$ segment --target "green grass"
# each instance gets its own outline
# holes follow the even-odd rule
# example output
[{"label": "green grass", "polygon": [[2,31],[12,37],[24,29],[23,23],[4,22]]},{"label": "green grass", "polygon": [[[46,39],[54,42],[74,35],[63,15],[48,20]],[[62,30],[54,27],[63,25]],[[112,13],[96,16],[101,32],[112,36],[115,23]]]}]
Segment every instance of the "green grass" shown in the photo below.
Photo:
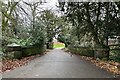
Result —
[{"label": "green grass", "polygon": [[54,43],[53,49],[54,48],[64,48],[65,46],[64,42],[63,44],[59,43]]}]

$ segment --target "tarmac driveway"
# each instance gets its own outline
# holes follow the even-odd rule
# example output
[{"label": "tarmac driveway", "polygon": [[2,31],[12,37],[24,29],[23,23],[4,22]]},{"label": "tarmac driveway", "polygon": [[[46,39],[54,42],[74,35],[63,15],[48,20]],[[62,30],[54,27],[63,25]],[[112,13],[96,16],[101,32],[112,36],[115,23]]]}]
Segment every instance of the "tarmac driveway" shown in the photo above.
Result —
[{"label": "tarmac driveway", "polygon": [[101,69],[97,67],[93,64],[92,64],[88,61],[82,60],[79,56],[75,55],[72,56],[72,57],[68,54],[62,50],[60,49],[54,49],[52,50],[46,54],[33,60],[27,65],[17,68],[15,70],[8,72],[6,72],[3,74],[3,78],[109,78],[113,77],[113,75],[104,70]]}]

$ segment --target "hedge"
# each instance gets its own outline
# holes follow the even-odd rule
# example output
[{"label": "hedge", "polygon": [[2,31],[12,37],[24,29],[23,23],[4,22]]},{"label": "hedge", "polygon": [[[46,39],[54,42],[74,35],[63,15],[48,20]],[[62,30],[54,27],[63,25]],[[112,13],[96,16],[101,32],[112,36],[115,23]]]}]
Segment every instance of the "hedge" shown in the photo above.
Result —
[{"label": "hedge", "polygon": [[71,53],[78,54],[82,56],[94,57],[94,51],[91,49],[87,47],[73,47],[69,46],[68,48]]},{"label": "hedge", "polygon": [[10,47],[6,48],[6,52],[4,56],[5,57],[9,59],[21,59],[22,57],[26,57],[34,55],[43,53],[45,51],[46,47],[47,46],[23,46],[25,47],[21,46],[23,47]]},{"label": "hedge", "polygon": [[31,46],[27,47],[22,47],[22,56],[25,57],[34,55],[43,53],[45,50],[45,46],[40,47],[36,46]]},{"label": "hedge", "polygon": [[103,59],[101,58],[106,58],[108,61],[109,57],[109,49],[107,48],[95,48],[93,49],[89,47],[73,46],[69,46],[68,48],[71,53],[78,54],[82,56],[93,57]]}]

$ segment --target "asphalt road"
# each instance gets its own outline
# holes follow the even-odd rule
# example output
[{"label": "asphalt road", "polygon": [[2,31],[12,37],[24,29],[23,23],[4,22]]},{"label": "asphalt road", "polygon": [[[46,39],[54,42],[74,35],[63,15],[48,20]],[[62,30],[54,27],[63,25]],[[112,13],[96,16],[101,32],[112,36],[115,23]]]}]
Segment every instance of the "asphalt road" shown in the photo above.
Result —
[{"label": "asphalt road", "polygon": [[88,61],[82,60],[79,56],[73,55],[72,57],[67,53],[60,49],[56,49],[52,50],[46,54],[33,60],[27,65],[17,68],[16,69],[12,71],[6,72],[1,76],[4,78],[109,78],[113,77],[113,75],[104,70],[97,67],[93,64]]}]

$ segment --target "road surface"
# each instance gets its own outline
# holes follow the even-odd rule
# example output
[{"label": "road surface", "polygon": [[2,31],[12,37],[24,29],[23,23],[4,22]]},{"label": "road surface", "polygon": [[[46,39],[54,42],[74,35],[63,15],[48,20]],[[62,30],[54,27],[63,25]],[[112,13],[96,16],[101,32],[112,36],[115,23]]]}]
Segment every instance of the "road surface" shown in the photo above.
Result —
[{"label": "road surface", "polygon": [[79,56],[75,55],[74,54],[71,58],[70,54],[67,53],[60,49],[54,49],[52,50],[46,54],[33,60],[27,65],[17,68],[16,69],[12,71],[6,72],[3,74],[3,78],[111,78],[113,75],[104,70],[97,67],[93,64],[88,61],[82,60]]}]

